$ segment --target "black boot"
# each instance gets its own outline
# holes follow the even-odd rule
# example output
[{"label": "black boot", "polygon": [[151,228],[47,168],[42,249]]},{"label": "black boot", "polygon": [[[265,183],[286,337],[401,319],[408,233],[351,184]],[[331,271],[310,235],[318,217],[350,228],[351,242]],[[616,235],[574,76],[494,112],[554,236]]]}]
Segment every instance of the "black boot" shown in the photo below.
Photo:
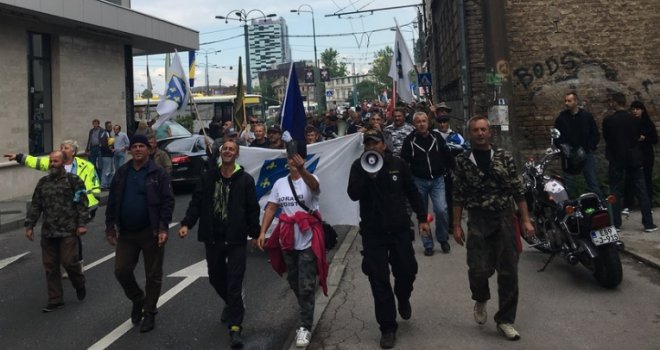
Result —
[{"label": "black boot", "polygon": [[154,329],[155,323],[155,314],[151,312],[145,312],[144,315],[140,329],[140,333],[145,333],[150,331]]},{"label": "black boot", "polygon": [[239,349],[243,348],[243,341],[241,335],[242,328],[239,326],[234,326],[230,327],[230,345],[232,349]]},{"label": "black boot", "polygon": [[131,314],[131,320],[134,325],[135,325],[139,324],[142,318],[143,314],[143,303],[144,303],[143,299],[141,299],[137,301],[133,301],[133,304]]}]

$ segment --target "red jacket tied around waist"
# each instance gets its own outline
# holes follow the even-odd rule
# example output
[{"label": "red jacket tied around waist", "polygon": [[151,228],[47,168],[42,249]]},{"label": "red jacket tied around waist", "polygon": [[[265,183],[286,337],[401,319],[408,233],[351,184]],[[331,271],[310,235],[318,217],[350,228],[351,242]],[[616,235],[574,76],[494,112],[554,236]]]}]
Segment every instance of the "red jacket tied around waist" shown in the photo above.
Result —
[{"label": "red jacket tied around waist", "polygon": [[321,221],[315,216],[305,212],[300,211],[291,216],[282,213],[279,217],[279,222],[264,246],[268,251],[269,256],[272,268],[281,276],[287,269],[283,257],[283,251],[289,251],[294,249],[294,224],[298,224],[300,231],[312,230],[312,241],[311,248],[316,258],[317,272],[319,283],[324,293],[327,297],[327,285],[328,265],[326,258],[324,234]]}]

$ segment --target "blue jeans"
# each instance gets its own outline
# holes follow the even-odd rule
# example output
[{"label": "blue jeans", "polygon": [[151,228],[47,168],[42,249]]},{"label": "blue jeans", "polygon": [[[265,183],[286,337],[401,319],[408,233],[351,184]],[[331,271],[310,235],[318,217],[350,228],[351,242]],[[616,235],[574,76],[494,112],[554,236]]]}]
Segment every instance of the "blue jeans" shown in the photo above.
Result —
[{"label": "blue jeans", "polygon": [[[585,164],[583,170],[583,174],[588,190],[596,194],[601,198],[603,198],[603,194],[599,186],[599,185],[596,173],[596,168],[595,159],[592,152],[588,152],[586,156]],[[576,198],[581,194],[576,192],[576,177],[580,175],[570,175],[564,172],[563,177],[564,177],[568,192],[570,198]]]},{"label": "blue jeans", "polygon": [[[444,242],[448,240],[448,220],[447,205],[445,193],[445,186],[444,177],[440,177],[435,179],[425,179],[413,176],[413,179],[422,197],[423,205],[428,209],[428,198],[430,197],[433,204],[433,209],[435,216],[435,231],[437,242]],[[433,248],[434,244],[432,236],[422,236],[422,242],[425,249]]]},{"label": "blue jeans", "polygon": [[97,177],[101,180],[102,170],[102,165],[100,159],[101,158],[100,151],[100,147],[98,146],[91,146],[90,149],[88,157],[88,161],[94,166],[97,173]]},{"label": "blue jeans", "polygon": [[610,193],[614,195],[617,200],[612,206],[612,217],[614,226],[620,229],[622,224],[621,211],[624,187],[627,178],[631,181],[634,191],[639,203],[642,216],[642,223],[645,229],[654,227],[650,204],[646,189],[642,166],[634,167],[628,167],[620,166],[610,163],[609,168],[609,173]]},{"label": "blue jeans", "polygon": [[126,152],[116,152],[113,157],[114,165],[114,169],[115,171],[125,163]]},{"label": "blue jeans", "polygon": [[105,189],[110,187],[111,181],[114,174],[113,161],[113,157],[101,157],[101,161],[102,165],[101,169],[102,173],[101,182],[101,187]]}]

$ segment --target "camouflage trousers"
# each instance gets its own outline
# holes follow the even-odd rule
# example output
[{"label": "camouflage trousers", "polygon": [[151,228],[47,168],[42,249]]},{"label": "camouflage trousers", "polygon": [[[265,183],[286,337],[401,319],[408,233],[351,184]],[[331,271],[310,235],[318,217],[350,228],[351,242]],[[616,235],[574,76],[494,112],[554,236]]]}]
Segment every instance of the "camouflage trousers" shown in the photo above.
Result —
[{"label": "camouflage trousers", "polygon": [[291,288],[294,292],[297,298],[300,310],[300,316],[299,327],[303,327],[311,331],[313,322],[315,303],[315,292],[317,277],[316,257],[311,247],[304,250],[299,250],[283,251],[283,256],[287,269],[287,279]]},{"label": "camouflage trousers", "polygon": [[512,207],[497,211],[489,211],[474,209],[468,210],[468,234],[466,246],[467,250],[468,276],[473,300],[483,302],[490,299],[490,293],[488,280],[497,270],[497,277],[499,304],[499,310],[494,317],[496,323],[514,323],[517,309],[518,297],[518,284],[517,267],[519,254],[516,246],[514,228],[514,215]]}]

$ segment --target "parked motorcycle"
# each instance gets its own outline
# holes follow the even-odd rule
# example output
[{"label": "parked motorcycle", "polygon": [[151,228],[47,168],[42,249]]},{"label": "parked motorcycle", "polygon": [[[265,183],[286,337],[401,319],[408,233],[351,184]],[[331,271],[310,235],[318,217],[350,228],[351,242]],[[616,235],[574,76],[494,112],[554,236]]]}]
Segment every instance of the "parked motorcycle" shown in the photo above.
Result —
[{"label": "parked motorcycle", "polygon": [[524,239],[533,247],[551,256],[540,271],[543,271],[557,254],[563,256],[569,264],[575,265],[579,262],[592,272],[599,284],[607,288],[614,288],[619,285],[622,279],[622,269],[619,252],[625,247],[612,223],[606,205],[616,200],[612,195],[604,200],[594,193],[585,193],[574,199],[570,199],[561,177],[556,175],[550,176],[545,174],[546,168],[554,161],[560,159],[565,151],[555,146],[553,141],[559,138],[560,132],[556,129],[551,129],[551,145],[539,162],[529,161],[524,165],[523,180],[529,212],[536,230],[536,235]]}]

